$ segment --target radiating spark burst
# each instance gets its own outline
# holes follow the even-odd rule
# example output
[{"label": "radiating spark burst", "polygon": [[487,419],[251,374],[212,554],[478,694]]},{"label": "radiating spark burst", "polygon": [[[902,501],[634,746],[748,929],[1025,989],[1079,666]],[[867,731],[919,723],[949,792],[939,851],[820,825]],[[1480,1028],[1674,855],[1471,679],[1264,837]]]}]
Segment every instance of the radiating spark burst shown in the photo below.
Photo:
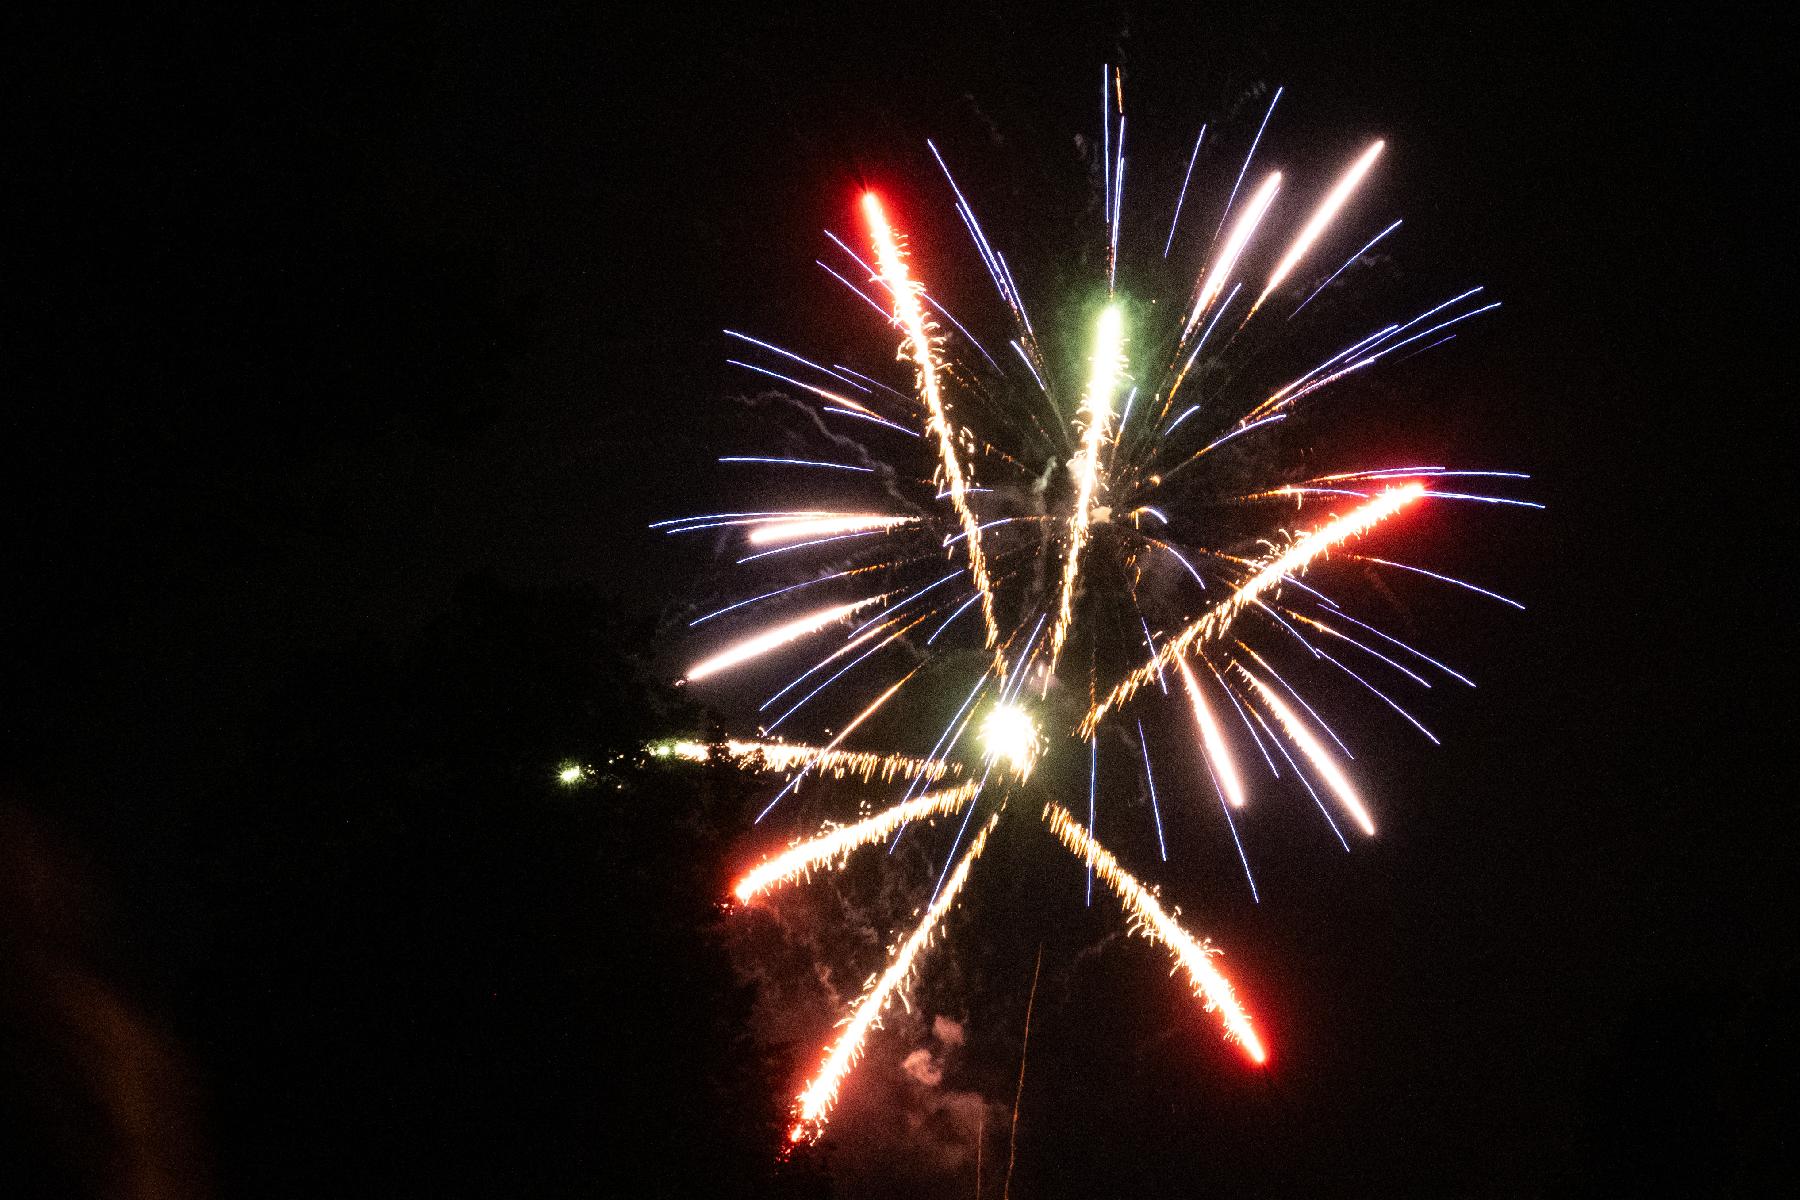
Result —
[{"label": "radiating spark burst", "polygon": [[[1337,173],[1295,227],[1284,227],[1276,199],[1298,188],[1272,119],[1283,91],[1276,89],[1242,159],[1209,164],[1207,125],[1187,150],[1179,190],[1154,220],[1127,220],[1123,72],[1105,67],[1097,228],[1088,231],[1092,289],[1048,310],[1097,313],[1086,328],[1037,330],[1007,255],[1009,236],[991,236],[936,143],[927,141],[954,214],[997,297],[998,358],[926,286],[946,265],[907,258],[905,235],[874,191],[859,196],[863,245],[827,232],[830,286],[861,320],[879,314],[878,355],[823,355],[731,332],[738,367],[781,386],[816,418],[798,441],[734,448],[721,462],[762,466],[787,504],[659,521],[664,532],[719,531],[738,551],[733,568],[759,572],[688,623],[735,623],[738,640],[689,669],[687,681],[773,670],[778,650],[810,641],[816,662],[767,682],[758,740],[662,743],[650,753],[787,774],[757,821],[814,775],[905,785],[903,796],[853,823],[817,830],[738,875],[732,894],[742,903],[840,866],[859,848],[901,844],[911,824],[943,822],[925,879],[937,882],[920,920],[857,1003],[796,1101],[793,1141],[816,1139],[882,1012],[905,987],[1015,793],[1037,788],[1051,835],[1085,864],[1122,901],[1133,929],[1168,949],[1200,998],[1254,1063],[1269,1054],[1207,946],[1093,836],[1097,822],[1168,858],[1146,724],[1192,730],[1231,835],[1219,862],[1237,857],[1256,900],[1245,832],[1257,812],[1238,760],[1266,763],[1269,785],[1313,805],[1347,851],[1338,810],[1371,835],[1375,824],[1344,763],[1355,756],[1304,692],[1349,681],[1423,731],[1383,687],[1430,687],[1430,669],[1473,682],[1384,628],[1380,614],[1356,610],[1350,588],[1372,573],[1449,583],[1521,608],[1519,602],[1444,574],[1381,557],[1421,501],[1537,506],[1526,500],[1446,489],[1451,479],[1524,480],[1517,472],[1347,462],[1346,448],[1288,418],[1445,341],[1443,331],[1495,310],[1476,287],[1348,329],[1294,318],[1400,223],[1360,210],[1387,141],[1346,148]],[[1141,750],[1151,812],[1103,818],[1102,724]],[[1135,256],[1120,231],[1148,230],[1144,257],[1181,274],[1173,294],[1133,299]],[[1218,215],[1201,248],[1180,237],[1183,207]],[[1286,289],[1303,298],[1281,323],[1249,318]],[[771,740],[788,719],[814,722],[819,746]],[[907,755],[845,742],[899,729]],[[1088,785],[1085,824],[1052,797]],[[1058,367],[1085,363],[1078,396]],[[905,372],[880,378],[882,358]]]}]

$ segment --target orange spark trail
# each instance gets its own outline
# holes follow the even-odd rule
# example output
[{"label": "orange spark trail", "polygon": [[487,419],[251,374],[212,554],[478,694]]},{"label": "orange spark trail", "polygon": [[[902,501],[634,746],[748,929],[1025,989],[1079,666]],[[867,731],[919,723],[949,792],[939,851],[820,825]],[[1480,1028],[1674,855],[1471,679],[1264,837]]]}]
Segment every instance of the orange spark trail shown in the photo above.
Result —
[{"label": "orange spark trail", "polygon": [[1328,787],[1367,835],[1374,836],[1375,827],[1367,810],[1351,782],[1325,747],[1275,690],[1235,661],[1232,665],[1254,686],[1263,701],[1276,717],[1278,722],[1323,778]]},{"label": "orange spark trail", "polygon": [[1348,200],[1383,149],[1386,142],[1377,139],[1347,170],[1314,212],[1271,275],[1264,289],[1250,309],[1251,316],[1301,260]]},{"label": "orange spark trail", "polygon": [[729,741],[715,744],[686,740],[652,745],[651,754],[658,756],[670,756],[701,763],[717,754],[751,770],[781,772],[804,766],[820,774],[840,778],[854,776],[871,783],[878,777],[884,782],[922,776],[928,781],[936,781],[948,773],[961,774],[961,764],[951,764],[941,759],[914,758],[896,754],[842,751],[796,743]]},{"label": "orange spark trail", "polygon": [[852,850],[880,841],[902,825],[915,820],[956,813],[976,794],[980,785],[973,780],[948,789],[927,794],[889,808],[855,824],[831,829],[773,856],[743,875],[732,889],[738,902],[746,902],[755,896],[778,885],[804,878],[819,866],[843,864]]},{"label": "orange spark trail", "polygon": [[814,665],[811,669],[815,671],[852,653],[859,648],[877,638],[882,638],[881,646],[892,642],[931,616],[930,611],[903,624],[902,617],[890,616],[879,623],[872,624],[863,632],[850,640]]},{"label": "orange spark trail", "polygon": [[796,1099],[796,1121],[790,1132],[790,1141],[815,1140],[823,1130],[842,1083],[862,1053],[865,1041],[894,995],[902,996],[920,954],[928,947],[941,920],[954,903],[1000,814],[996,812],[976,835],[969,848],[940,889],[937,897],[906,941],[892,953],[888,967],[856,1003],[847,1023],[828,1051],[818,1072]]},{"label": "orange spark trail", "polygon": [[1268,1054],[1252,1027],[1249,1016],[1235,996],[1231,983],[1211,961],[1217,953],[1208,943],[1197,942],[1162,906],[1154,895],[1119,865],[1115,857],[1097,842],[1067,810],[1052,802],[1044,809],[1044,819],[1061,842],[1113,890],[1132,919],[1132,930],[1170,950],[1208,1011],[1219,1011],[1229,1039],[1237,1042],[1252,1061],[1262,1065]]},{"label": "orange spark trail", "polygon": [[882,593],[856,601],[817,610],[735,644],[718,654],[692,666],[686,676],[686,682],[693,682],[764,654],[843,619],[892,593]]},{"label": "orange spark trail", "polygon": [[1082,447],[1069,466],[1077,481],[1077,493],[1069,523],[1069,542],[1060,590],[1057,618],[1052,628],[1047,673],[1054,671],[1072,619],[1075,587],[1079,574],[1080,558],[1089,537],[1100,468],[1100,453],[1111,423],[1114,395],[1121,372],[1123,340],[1122,313],[1117,305],[1109,305],[1102,311],[1096,330],[1091,372],[1081,411],[1086,424]]},{"label": "orange spark trail", "polygon": [[[921,286],[910,279],[902,252],[877,195],[871,191],[863,193],[862,204],[874,245],[879,269],[895,301],[895,315],[907,335],[901,351],[914,361],[918,386],[927,407],[927,429],[937,438],[943,482],[964,530],[971,576],[980,595],[986,631],[985,646],[994,648],[999,638],[992,587],[981,546],[979,521],[967,502],[965,478],[955,445],[955,432],[948,419],[941,394],[931,326],[920,302]],[[1004,679],[1004,662],[997,667]]]},{"label": "orange spark trail", "polygon": [[905,685],[924,665],[915,667],[887,689],[847,724],[843,729],[826,747],[827,751],[833,750],[845,740],[849,734],[875,713]]},{"label": "orange spark trail", "polygon": [[1201,689],[1186,660],[1182,658],[1177,661],[1201,734],[1205,752],[1219,786],[1225,797],[1233,807],[1242,808],[1246,801],[1245,792],[1233,758]]},{"label": "orange spark trail", "polygon": [[1158,676],[1159,671],[1176,661],[1195,643],[1206,644],[1224,635],[1241,610],[1289,574],[1305,569],[1311,562],[1344,542],[1361,535],[1424,495],[1424,485],[1412,483],[1400,487],[1385,489],[1362,504],[1297,539],[1289,548],[1271,560],[1222,602],[1168,640],[1150,660],[1116,685],[1103,700],[1092,706],[1078,728],[1081,736],[1090,737],[1102,716]]}]

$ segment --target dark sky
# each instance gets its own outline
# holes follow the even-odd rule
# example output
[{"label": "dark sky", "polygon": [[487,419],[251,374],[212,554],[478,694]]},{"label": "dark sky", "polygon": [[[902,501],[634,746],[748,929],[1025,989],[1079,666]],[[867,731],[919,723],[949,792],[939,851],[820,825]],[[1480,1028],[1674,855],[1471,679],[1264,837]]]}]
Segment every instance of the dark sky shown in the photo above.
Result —
[{"label": "dark sky", "polygon": [[[1241,137],[1275,84],[1288,88],[1264,154],[1316,175],[1371,133],[1390,139],[1381,202],[1408,223],[1393,252],[1403,294],[1425,300],[1480,281],[1506,303],[1498,317],[1412,376],[1419,389],[1385,431],[1420,447],[1530,472],[1546,509],[1434,531],[1442,557],[1526,599],[1529,613],[1447,608],[1445,637],[1483,687],[1433,706],[1443,750],[1387,738],[1378,762],[1384,838],[1348,861],[1318,845],[1263,850],[1263,904],[1251,907],[1215,846],[1190,830],[1193,888],[1280,1050],[1266,1081],[1169,1030],[1183,999],[1141,946],[1049,965],[1020,1135],[1019,1195],[1365,1193],[1562,1194],[1630,1178],[1739,1178],[1787,1123],[1768,1102],[1773,1056],[1790,1045],[1795,956],[1775,935],[1790,822],[1764,730],[1772,656],[1732,596],[1772,531],[1745,516],[1766,425],[1719,328],[1763,270],[1733,238],[1769,156],[1744,153],[1760,32],[1702,19],[1420,16],[1347,8],[1325,20],[1199,5],[1099,5],[1082,21],[980,5],[619,17],[598,6],[451,5],[186,8],[163,16],[66,13],[27,29],[5,92],[13,126],[4,475],[10,491],[5,797],[74,845],[128,918],[123,973],[174,1028],[194,1029],[215,894],[184,879],[204,796],[239,784],[297,672],[349,646],[414,644],[472,577],[517,590],[586,585],[652,621],[698,586],[707,551],[649,535],[647,521],[711,506],[731,396],[722,325],[838,350],[853,336],[811,262],[867,181],[953,232],[923,149],[933,135],[1004,213],[1028,292],[1068,282],[1066,213],[1083,188],[1073,137],[1092,134],[1100,63],[1124,64],[1136,165],[1159,187],[1204,118]],[[985,1001],[932,993],[983,1042],[962,1085],[1001,1096],[1036,935],[1028,930],[964,965]],[[996,888],[994,912],[1032,907]],[[1048,873],[1039,897],[1080,886]]]}]

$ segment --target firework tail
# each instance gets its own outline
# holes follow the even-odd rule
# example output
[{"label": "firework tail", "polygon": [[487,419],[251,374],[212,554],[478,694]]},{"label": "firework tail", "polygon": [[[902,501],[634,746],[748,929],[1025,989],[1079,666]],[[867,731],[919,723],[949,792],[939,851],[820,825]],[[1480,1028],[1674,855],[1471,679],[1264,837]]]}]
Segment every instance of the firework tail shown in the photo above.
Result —
[{"label": "firework tail", "polygon": [[1253,315],[1268,297],[1300,262],[1343,207],[1384,148],[1385,142],[1378,140],[1368,147],[1346,171],[1315,210],[1273,272],[1263,290],[1251,307],[1249,315]]},{"label": "firework tail", "polygon": [[955,902],[1001,813],[996,812],[987,820],[909,937],[892,953],[887,967],[855,1004],[845,1025],[827,1052],[819,1069],[795,1100],[795,1122],[789,1134],[791,1142],[816,1140],[827,1122],[842,1083],[863,1052],[868,1035],[879,1022],[882,1012],[896,995],[902,996],[923,951],[929,946],[943,918]]},{"label": "firework tail", "polygon": [[948,773],[960,773],[962,766],[940,759],[857,751],[843,751],[796,743],[731,741],[716,743],[683,740],[652,745],[649,749],[652,756],[678,758],[701,763],[718,756],[750,770],[781,772],[804,766],[835,778],[854,776],[867,783],[879,779],[886,783],[898,778],[936,781]]},{"label": "firework tail", "polygon": [[1212,961],[1217,952],[1209,945],[1195,940],[1162,906],[1158,899],[1119,864],[1114,856],[1090,836],[1080,822],[1062,807],[1052,802],[1044,807],[1044,820],[1063,845],[1089,865],[1097,876],[1117,895],[1132,921],[1133,931],[1168,948],[1207,1010],[1219,1012],[1228,1039],[1235,1042],[1254,1063],[1263,1064],[1268,1055],[1252,1026],[1250,1017],[1237,999],[1229,981]]},{"label": "firework tail", "polygon": [[842,864],[853,850],[882,840],[909,821],[957,813],[976,794],[979,784],[970,780],[955,787],[934,792],[897,804],[857,823],[828,830],[765,860],[740,878],[731,891],[741,904],[774,887],[806,878],[814,869]]},{"label": "firework tail", "polygon": [[1231,594],[1228,598],[1170,638],[1150,661],[1127,676],[1090,710],[1078,728],[1082,736],[1090,736],[1105,713],[1128,699],[1138,688],[1158,677],[1159,671],[1184,655],[1192,645],[1209,643],[1223,636],[1241,611],[1288,574],[1300,570],[1345,541],[1363,535],[1425,494],[1421,484],[1409,484],[1381,491],[1375,497],[1306,534],[1269,561]]},{"label": "firework tail", "polygon": [[892,593],[883,593],[859,600],[814,611],[739,642],[691,667],[686,676],[686,681],[693,682],[765,654],[833,624],[882,599]]},{"label": "firework tail", "polygon": [[941,393],[932,331],[920,301],[920,288],[910,278],[898,241],[875,192],[865,192],[862,201],[880,271],[893,296],[896,318],[907,334],[902,350],[914,363],[919,391],[926,407],[928,431],[936,438],[944,487],[964,529],[971,577],[981,595],[987,647],[995,648],[999,637],[992,587],[981,545],[978,519],[967,502],[965,476],[955,447],[956,434],[949,421]]},{"label": "firework tail", "polygon": [[1233,807],[1241,808],[1247,803],[1240,775],[1218,724],[1199,684],[1185,658],[1176,661],[1201,734],[1203,748],[1220,792]]},{"label": "firework tail", "polygon": [[1096,328],[1091,372],[1081,411],[1086,425],[1080,450],[1070,466],[1076,480],[1077,492],[1069,522],[1069,540],[1059,594],[1057,617],[1051,631],[1048,670],[1053,671],[1070,628],[1081,555],[1090,534],[1095,495],[1099,482],[1101,452],[1113,417],[1113,400],[1122,371],[1123,337],[1123,315],[1117,304],[1109,304],[1102,310]]},{"label": "firework tail", "polygon": [[1356,821],[1365,833],[1372,836],[1375,832],[1373,821],[1355,788],[1334,758],[1303,721],[1283,699],[1278,692],[1238,663],[1232,664],[1254,688],[1266,707],[1273,713],[1279,724],[1312,765],[1334,796]]}]

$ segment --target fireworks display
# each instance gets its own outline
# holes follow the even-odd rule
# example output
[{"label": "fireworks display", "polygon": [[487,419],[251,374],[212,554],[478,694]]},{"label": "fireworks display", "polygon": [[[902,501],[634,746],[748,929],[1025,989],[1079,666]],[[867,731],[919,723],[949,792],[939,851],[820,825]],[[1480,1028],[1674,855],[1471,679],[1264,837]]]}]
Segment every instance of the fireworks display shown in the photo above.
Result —
[{"label": "fireworks display", "polygon": [[[1396,227],[1363,195],[1387,144],[1366,142],[1320,190],[1258,163],[1278,90],[1242,159],[1217,165],[1217,195],[1205,202],[1200,136],[1154,241],[1184,285],[1179,295],[1132,296],[1119,243],[1126,175],[1123,78],[1109,69],[1103,92],[1104,137],[1096,140],[1102,258],[1079,324],[1039,331],[1002,248],[931,144],[952,207],[997,297],[1006,346],[982,342],[929,288],[936,264],[908,256],[905,216],[866,190],[851,211],[855,233],[828,232],[828,275],[880,315],[869,323],[876,350],[861,369],[733,331],[734,364],[786,384],[822,448],[789,455],[758,445],[719,460],[776,473],[809,507],[696,515],[658,523],[668,533],[709,530],[728,537],[747,580],[728,602],[690,622],[708,647],[684,673],[687,683],[777,671],[755,741],[665,743],[653,752],[696,760],[717,757],[788,776],[757,822],[819,774],[898,786],[872,816],[806,834],[741,874],[732,891],[740,905],[843,863],[854,851],[943,818],[931,899],[858,1000],[795,1101],[792,1141],[815,1139],[882,1014],[905,991],[1015,796],[1030,788],[1049,832],[1118,898],[1133,929],[1165,949],[1229,1038],[1257,1065],[1270,1055],[1211,948],[1094,837],[1102,738],[1128,744],[1144,772],[1157,846],[1167,856],[1144,722],[1153,703],[1173,709],[1194,742],[1187,772],[1216,793],[1248,877],[1238,826],[1258,809],[1246,768],[1268,767],[1274,792],[1310,797],[1341,842],[1334,810],[1371,836],[1377,825],[1346,764],[1350,750],[1314,707],[1345,691],[1431,736],[1386,688],[1430,685],[1425,671],[1469,681],[1323,590],[1389,571],[1494,592],[1367,553],[1399,543],[1420,506],[1467,501],[1535,507],[1530,501],[1461,490],[1463,479],[1520,480],[1518,473],[1423,464],[1304,469],[1290,418],[1343,379],[1449,341],[1448,328],[1495,308],[1475,288],[1370,329],[1334,329],[1308,306]],[[880,728],[915,728],[904,751],[845,746],[881,713]],[[1346,644],[1385,675],[1376,683],[1322,646]],[[779,741],[791,718],[823,729],[818,746]],[[1305,461],[1325,460],[1335,448],[1313,423]],[[1062,793],[1087,781],[1086,821]],[[834,504],[846,487],[862,489],[849,509]]]}]

